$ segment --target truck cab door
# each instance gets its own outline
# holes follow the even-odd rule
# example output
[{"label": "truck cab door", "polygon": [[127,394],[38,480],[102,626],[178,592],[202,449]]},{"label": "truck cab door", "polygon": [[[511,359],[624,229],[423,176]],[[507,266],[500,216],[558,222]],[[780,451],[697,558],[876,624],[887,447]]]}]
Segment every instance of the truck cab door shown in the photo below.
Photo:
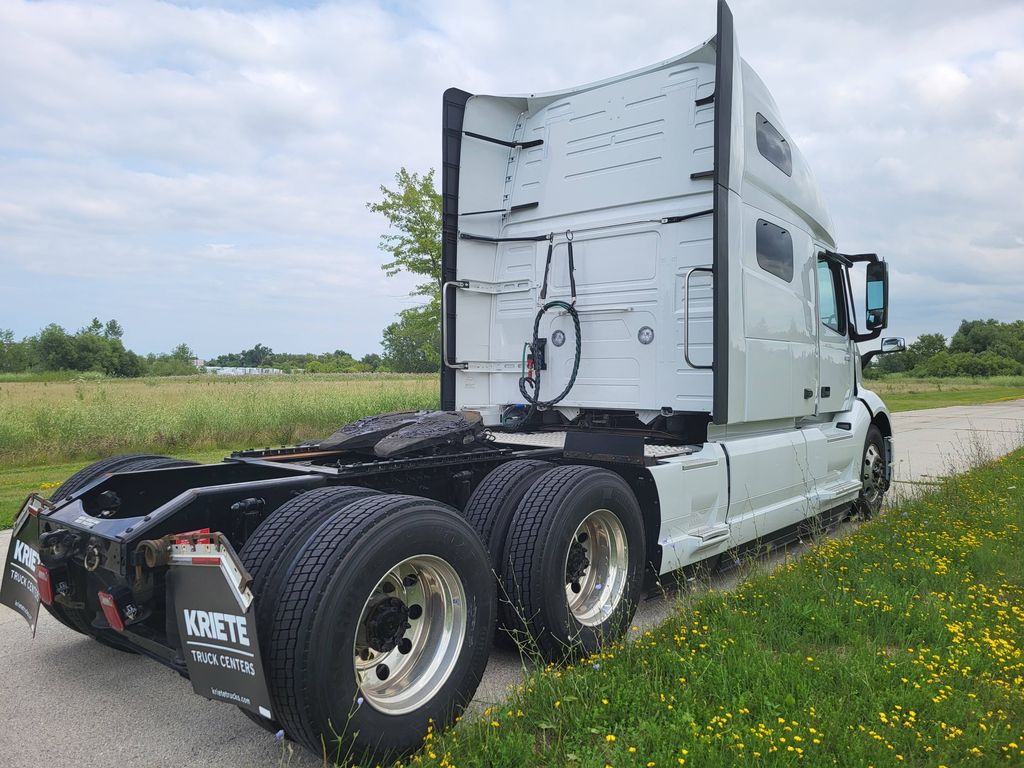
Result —
[{"label": "truck cab door", "polygon": [[848,315],[845,304],[844,280],[842,267],[837,263],[820,258],[817,263],[819,382],[816,413],[820,415],[844,411],[852,405],[854,374],[853,345],[849,336]]}]

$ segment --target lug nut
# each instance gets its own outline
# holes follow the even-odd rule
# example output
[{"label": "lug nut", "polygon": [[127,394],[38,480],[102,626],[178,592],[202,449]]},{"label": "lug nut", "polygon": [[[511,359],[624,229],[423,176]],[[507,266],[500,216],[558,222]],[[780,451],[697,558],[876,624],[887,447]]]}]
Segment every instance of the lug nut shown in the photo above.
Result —
[{"label": "lug nut", "polygon": [[575,595],[581,593],[581,586],[578,580],[571,583],[571,589]]},{"label": "lug nut", "polygon": [[412,645],[411,641],[407,638],[402,638],[399,642],[397,646],[398,652],[404,655],[407,654],[411,651]]},{"label": "lug nut", "polygon": [[390,582],[384,582],[381,588],[383,593],[388,594],[394,592],[395,586]]},{"label": "lug nut", "polygon": [[403,579],[403,585],[408,588],[414,586],[418,580],[416,574],[408,574]]},{"label": "lug nut", "polygon": [[387,679],[390,675],[390,671],[389,667],[385,664],[381,664],[376,667],[376,674],[379,680],[383,681]]},{"label": "lug nut", "polygon": [[579,533],[577,537],[577,541],[581,544],[585,543],[588,539],[588,535],[585,531]]},{"label": "lug nut", "polygon": [[414,620],[419,619],[422,615],[423,611],[422,607],[418,604],[414,604],[408,608],[408,618]]}]

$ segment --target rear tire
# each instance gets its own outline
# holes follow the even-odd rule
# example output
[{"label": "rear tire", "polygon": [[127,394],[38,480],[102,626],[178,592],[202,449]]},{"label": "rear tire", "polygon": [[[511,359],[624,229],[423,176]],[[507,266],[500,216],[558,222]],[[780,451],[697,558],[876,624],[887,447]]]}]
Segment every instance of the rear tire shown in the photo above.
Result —
[{"label": "rear tire", "polygon": [[53,504],[64,500],[104,476],[121,471],[130,471],[129,465],[152,460],[161,460],[169,462],[184,461],[162,456],[148,454],[128,454],[100,460],[89,465],[70,476],[49,498]]},{"label": "rear tire", "polygon": [[379,762],[419,749],[431,720],[436,731],[448,725],[473,696],[487,661],[494,618],[494,585],[487,553],[475,532],[457,511],[439,503],[418,497],[390,495],[365,498],[337,510],[300,552],[277,604],[268,649],[268,682],[275,710],[290,736],[329,759],[350,754],[372,756]]},{"label": "rear tire", "polygon": [[349,486],[334,486],[308,491],[285,503],[259,525],[245,543],[238,556],[253,579],[253,593],[257,600],[257,629],[262,643],[273,617],[276,604],[283,584],[300,551],[304,549],[310,536],[337,510],[366,496],[381,495],[378,490]]},{"label": "rear tire", "polygon": [[[282,505],[259,525],[246,541],[238,556],[253,580],[252,588],[256,601],[256,624],[260,647],[266,650],[270,645],[270,627],[280,594],[298,554],[305,546],[307,541],[333,512],[359,499],[380,493],[372,489],[347,486],[335,486],[308,491]],[[280,729],[280,725],[249,710],[241,710],[251,721],[274,733]]]},{"label": "rear tire", "polygon": [[556,466],[549,462],[528,459],[510,461],[491,471],[475,489],[466,506],[465,517],[477,532],[488,550],[495,575],[501,577],[504,569],[503,559],[508,530],[516,510],[523,498],[538,479]]},{"label": "rear tire", "polygon": [[644,525],[640,507],[631,489],[621,477],[607,470],[588,466],[569,465],[556,468],[540,478],[520,504],[510,529],[506,546],[504,583],[508,597],[499,603],[504,622],[531,642],[545,660],[556,661],[596,652],[607,641],[618,639],[629,625],[640,597],[645,557]]},{"label": "rear tire", "polygon": [[[159,469],[196,465],[197,462],[150,454],[128,454],[100,460],[80,470],[67,479],[51,496],[49,500],[54,504],[63,501],[98,480],[113,473]],[[91,623],[90,610],[55,603],[51,605],[42,604],[50,614],[63,625],[77,632],[92,637],[103,645],[122,651],[134,653],[135,651],[113,631],[93,628]]]}]

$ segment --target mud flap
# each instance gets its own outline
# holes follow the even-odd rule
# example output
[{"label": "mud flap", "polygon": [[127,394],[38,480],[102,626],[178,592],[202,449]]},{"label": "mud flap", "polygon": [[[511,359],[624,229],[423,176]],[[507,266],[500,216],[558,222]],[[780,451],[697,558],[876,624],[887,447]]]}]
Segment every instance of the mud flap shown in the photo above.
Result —
[{"label": "mud flap", "polygon": [[34,637],[36,629],[40,604],[40,598],[35,567],[40,561],[38,551],[39,529],[39,514],[48,504],[42,497],[33,494],[28,497],[15,521],[0,586],[0,603],[13,609],[27,621]]},{"label": "mud flap", "polygon": [[257,637],[254,599],[248,584],[249,578],[230,544],[214,534],[219,543],[176,543],[171,546],[170,565],[168,576],[169,604],[174,606],[182,651],[195,693],[210,699],[234,704],[268,719],[273,718]]}]

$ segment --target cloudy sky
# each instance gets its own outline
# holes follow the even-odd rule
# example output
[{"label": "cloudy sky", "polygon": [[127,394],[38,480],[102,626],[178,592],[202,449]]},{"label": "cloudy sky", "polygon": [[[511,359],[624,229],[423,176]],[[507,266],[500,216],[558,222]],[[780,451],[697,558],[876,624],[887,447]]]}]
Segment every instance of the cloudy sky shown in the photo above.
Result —
[{"label": "cloudy sky", "polygon": [[[715,0],[575,3],[472,0],[433,3],[379,2],[29,2],[0,0],[0,326],[27,336],[51,321],[75,330],[96,316],[121,320],[129,348],[161,352],[184,340],[205,357],[262,343],[281,350],[377,352],[381,330],[410,300],[412,280],[384,278],[376,243],[385,223],[364,206],[401,165],[420,171],[440,165],[440,93],[452,84],[473,92],[507,93],[552,90],[603,78],[683,52],[714,34]],[[733,0],[740,50],[773,91],[788,127],[819,177],[844,251],[876,250],[890,261],[893,278],[890,332],[912,337],[935,329],[950,335],[963,317],[1024,318],[1024,2],[941,0]]]}]

